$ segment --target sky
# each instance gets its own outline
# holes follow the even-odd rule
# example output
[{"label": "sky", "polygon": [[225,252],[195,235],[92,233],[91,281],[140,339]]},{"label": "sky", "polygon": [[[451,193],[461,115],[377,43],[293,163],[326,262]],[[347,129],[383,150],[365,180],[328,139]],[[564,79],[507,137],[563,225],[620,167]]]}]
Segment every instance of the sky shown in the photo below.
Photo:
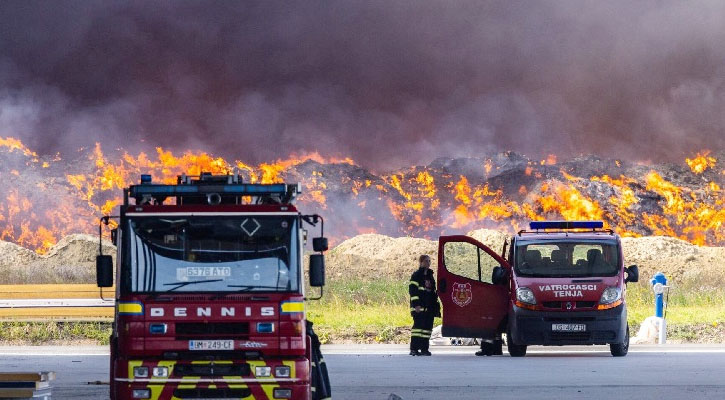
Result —
[{"label": "sky", "polygon": [[26,1],[0,1],[0,136],[18,137],[41,154],[65,153],[100,142],[104,147],[151,152],[156,145],[175,150],[204,150],[220,156],[257,163],[315,151],[327,156],[350,157],[363,166],[378,170],[425,164],[438,157],[474,157],[502,151],[513,151],[537,158],[553,153],[564,159],[586,153],[638,161],[677,161],[702,149],[725,150],[725,2],[717,0],[685,1],[435,1],[429,0],[307,1]]}]

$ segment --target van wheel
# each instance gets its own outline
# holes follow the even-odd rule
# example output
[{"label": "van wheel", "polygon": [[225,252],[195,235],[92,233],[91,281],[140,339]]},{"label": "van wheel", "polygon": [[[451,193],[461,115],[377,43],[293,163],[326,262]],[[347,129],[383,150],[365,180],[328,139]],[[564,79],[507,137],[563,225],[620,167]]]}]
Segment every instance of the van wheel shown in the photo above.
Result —
[{"label": "van wheel", "polygon": [[508,351],[511,357],[525,357],[527,350],[527,345],[517,345],[513,343],[512,336],[508,331],[506,335],[506,340]]},{"label": "van wheel", "polygon": [[610,344],[610,351],[613,357],[622,357],[627,355],[628,353],[630,339],[629,328],[627,324],[625,339],[623,343],[614,344]]}]

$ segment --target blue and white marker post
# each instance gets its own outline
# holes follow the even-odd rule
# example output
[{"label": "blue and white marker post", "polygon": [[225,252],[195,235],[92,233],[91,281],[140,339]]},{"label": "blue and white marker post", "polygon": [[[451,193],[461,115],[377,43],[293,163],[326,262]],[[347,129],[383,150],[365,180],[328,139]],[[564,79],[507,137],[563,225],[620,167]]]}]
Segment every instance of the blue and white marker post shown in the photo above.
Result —
[{"label": "blue and white marker post", "polygon": [[655,295],[655,316],[659,323],[659,338],[658,343],[662,345],[666,343],[666,324],[664,312],[666,306],[664,296],[665,291],[668,287],[666,277],[662,272],[656,273],[651,281],[653,291]]}]

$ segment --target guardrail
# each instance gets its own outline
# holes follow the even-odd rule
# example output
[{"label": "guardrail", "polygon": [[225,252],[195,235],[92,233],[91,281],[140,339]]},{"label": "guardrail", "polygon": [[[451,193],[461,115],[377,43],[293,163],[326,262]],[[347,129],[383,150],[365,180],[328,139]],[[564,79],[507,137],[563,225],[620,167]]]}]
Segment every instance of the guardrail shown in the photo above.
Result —
[{"label": "guardrail", "polygon": [[108,319],[113,317],[115,304],[113,298],[114,288],[104,289],[104,295],[109,299],[101,300],[98,286],[91,284],[46,284],[44,285],[0,285],[0,319],[5,320],[75,319],[80,320]]}]

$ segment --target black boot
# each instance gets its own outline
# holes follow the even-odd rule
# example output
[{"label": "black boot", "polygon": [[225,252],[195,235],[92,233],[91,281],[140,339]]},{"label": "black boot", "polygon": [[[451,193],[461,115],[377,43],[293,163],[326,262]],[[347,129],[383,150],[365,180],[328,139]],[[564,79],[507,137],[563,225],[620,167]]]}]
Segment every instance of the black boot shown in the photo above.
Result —
[{"label": "black boot", "polygon": [[422,356],[432,356],[432,354],[427,350],[421,350],[419,355]]},{"label": "black boot", "polygon": [[409,355],[413,356],[417,356],[421,354],[416,350],[410,350],[410,351]]}]

